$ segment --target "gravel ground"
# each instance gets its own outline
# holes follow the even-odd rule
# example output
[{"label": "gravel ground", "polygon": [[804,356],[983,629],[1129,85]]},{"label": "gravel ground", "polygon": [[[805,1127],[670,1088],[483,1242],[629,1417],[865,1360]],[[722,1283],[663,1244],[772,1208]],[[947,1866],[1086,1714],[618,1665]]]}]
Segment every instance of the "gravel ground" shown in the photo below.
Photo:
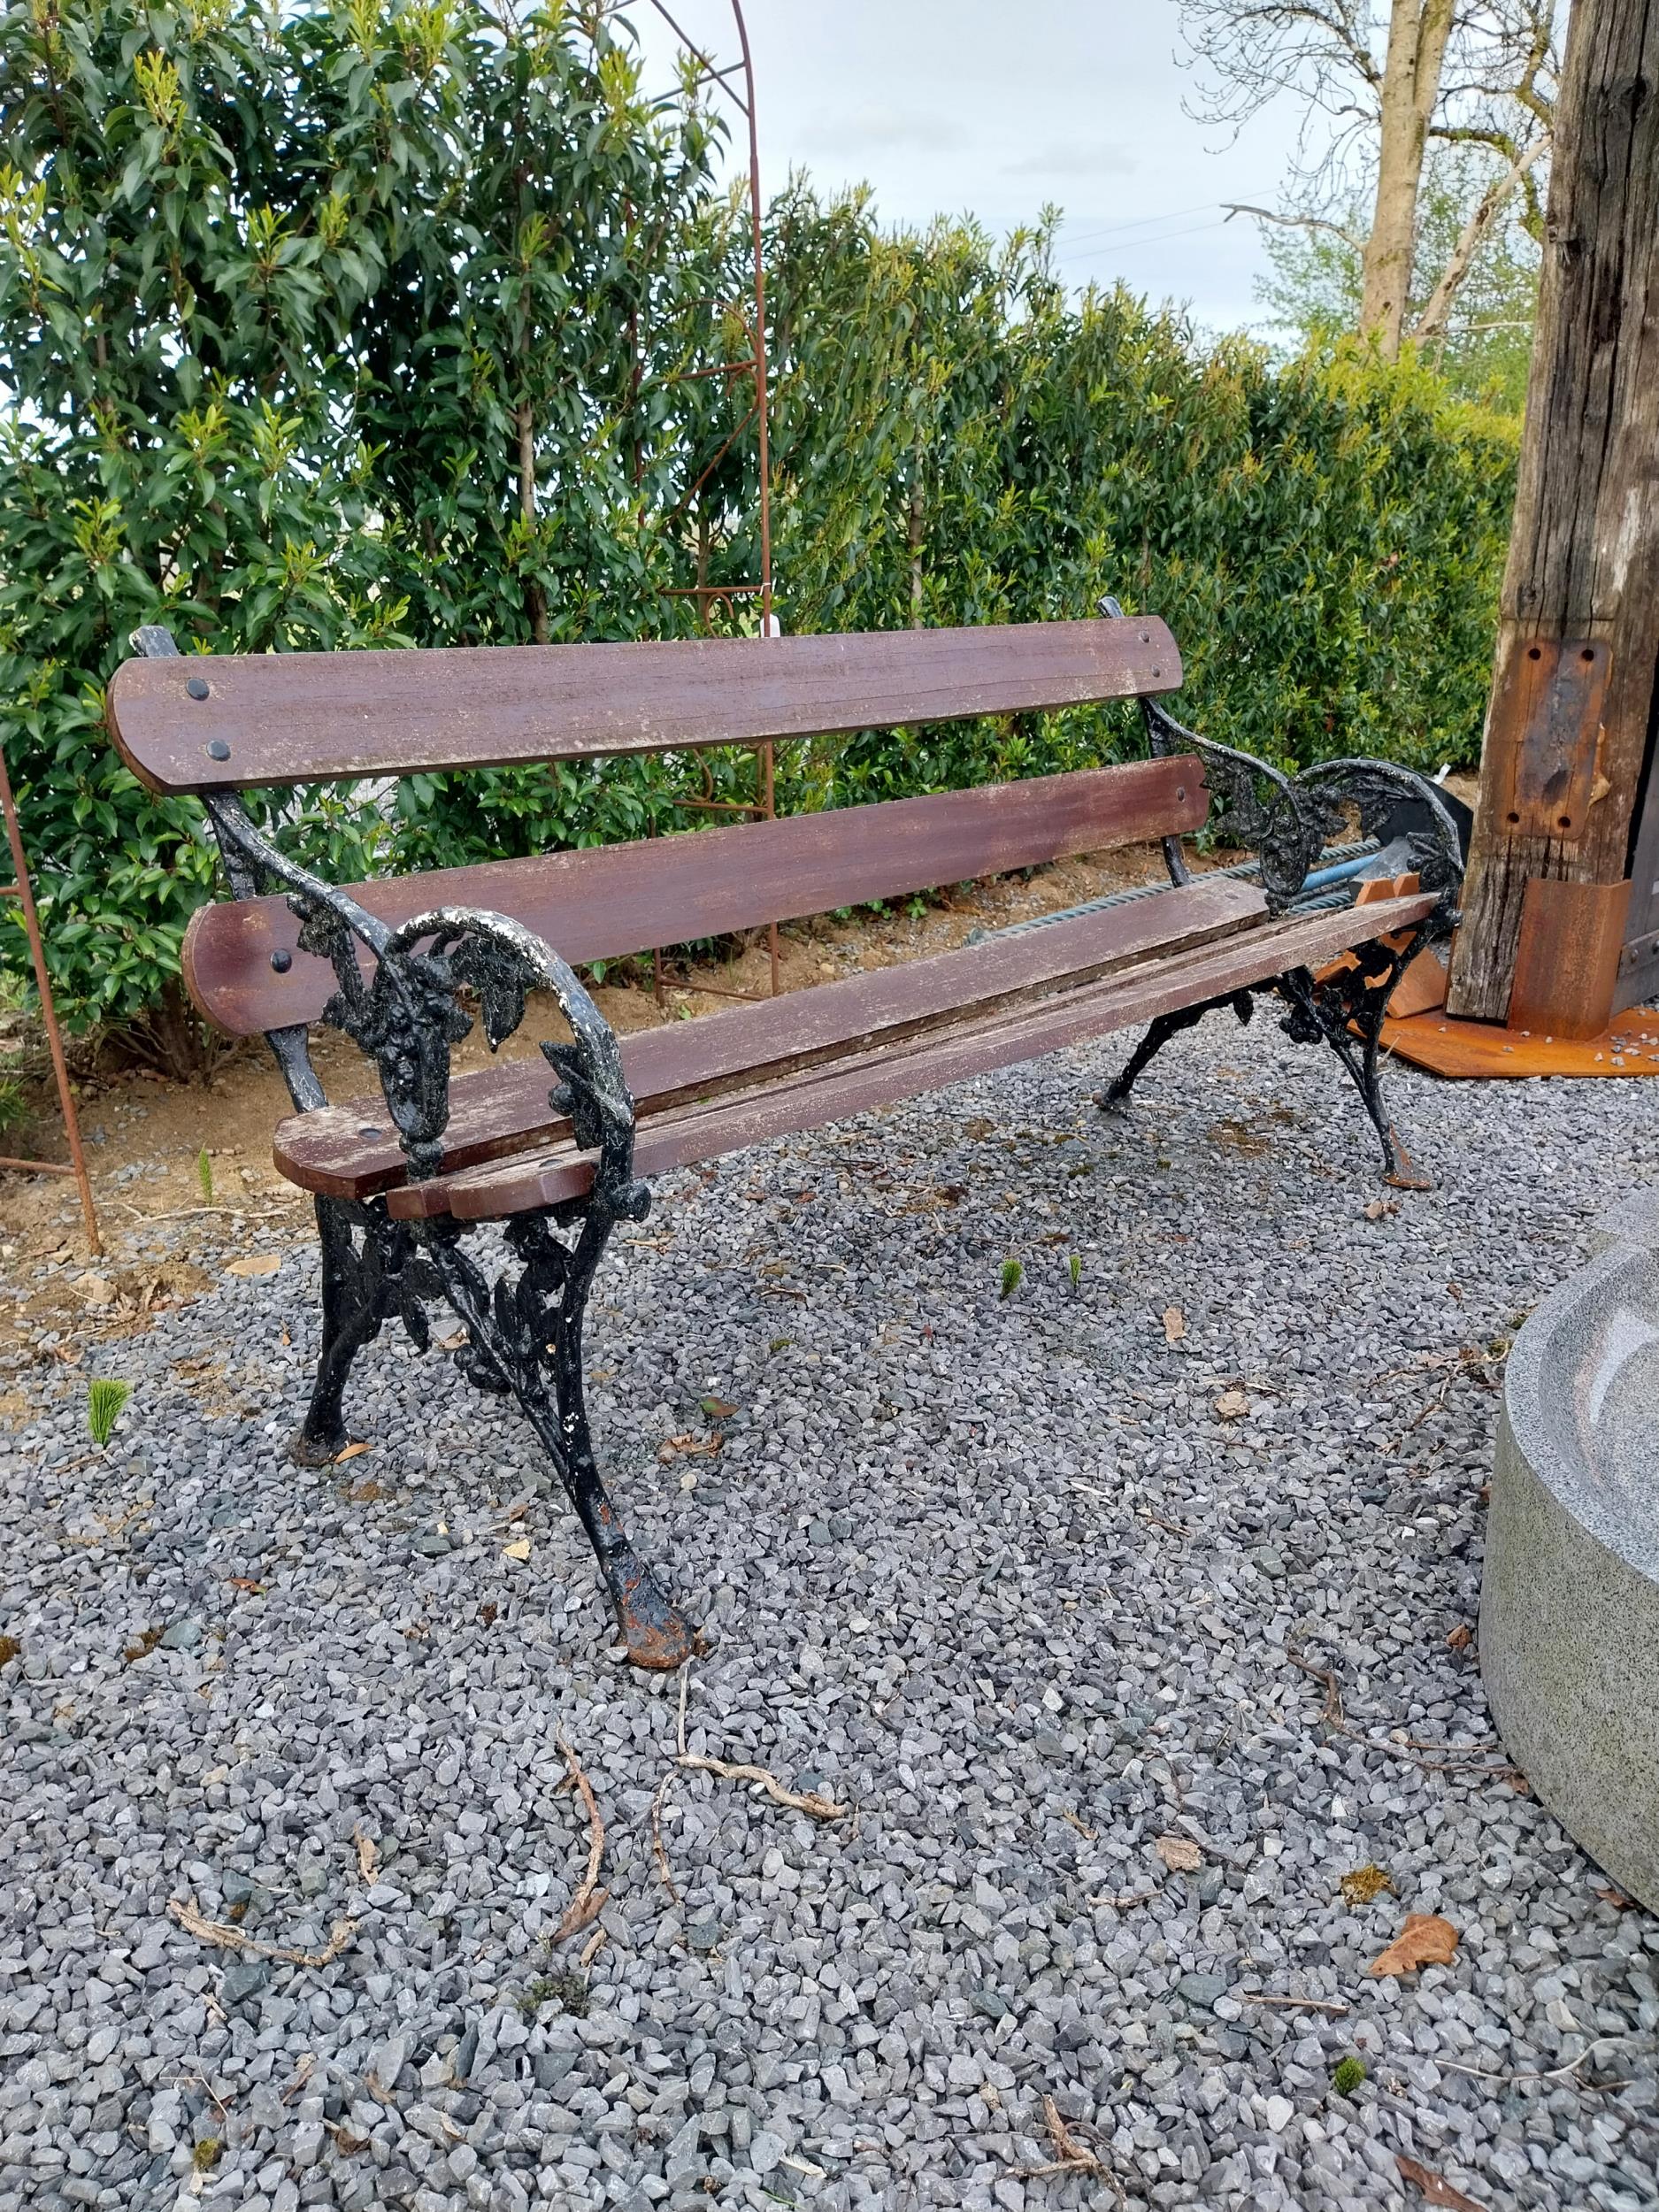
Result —
[{"label": "gravel ground", "polygon": [[[31,1368],[32,1422],[5,1440],[0,1628],[21,1646],[0,1676],[0,2212],[28,2207],[1402,2207],[1425,2201],[1401,2154],[1488,2208],[1659,2206],[1659,1922],[1622,1901],[1535,1801],[1493,1740],[1471,1643],[1501,1347],[1527,1307],[1580,1257],[1586,1221],[1614,1188],[1652,1177],[1652,1086],[1441,1086],[1398,1071],[1394,1099],[1439,1189],[1394,1199],[1333,1064],[1218,1019],[1165,1053],[1131,1123],[1104,1123],[1079,1097],[1123,1048],[1073,1055],[672,1180],[600,1280],[590,1331],[599,1438],[634,1532],[710,1633],[688,1684],[687,1744],[855,1809],[822,1823],[674,1756],[680,1686],[618,1665],[587,1553],[516,1420],[391,1331],[364,1358],[349,1412],[370,1449],[322,1475],[285,1462],[314,1341],[315,1252],[264,1225],[275,1276],[235,1278],[74,1369]],[[1408,1911],[1444,1914],[1460,1932],[1455,1959],[1403,1981],[1365,1974]],[[589,1776],[606,1828],[602,1918],[557,1945],[590,1839],[558,1740]],[[136,1386],[108,1455],[88,1455],[81,1410],[88,1371]],[[168,1906],[239,1925],[274,1958],[191,1933]],[[1394,1886],[1345,1902],[1340,1878],[1374,1863]],[[1082,2155],[1058,2172],[1045,2095]]]}]

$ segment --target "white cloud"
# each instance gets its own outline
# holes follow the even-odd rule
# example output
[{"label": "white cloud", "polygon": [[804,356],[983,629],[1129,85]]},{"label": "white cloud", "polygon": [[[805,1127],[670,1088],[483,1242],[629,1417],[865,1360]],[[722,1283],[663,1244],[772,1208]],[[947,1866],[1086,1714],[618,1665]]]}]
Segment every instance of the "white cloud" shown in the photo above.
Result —
[{"label": "white cloud", "polygon": [[1135,158],[1120,147],[1109,143],[1067,142],[1033,151],[1014,161],[1002,165],[1002,174],[1012,176],[1068,178],[1132,174],[1138,165]]},{"label": "white cloud", "polygon": [[819,114],[809,119],[801,131],[800,142],[807,151],[836,155],[876,150],[908,150],[942,151],[959,150],[971,142],[964,125],[949,118],[868,104],[837,116]]}]

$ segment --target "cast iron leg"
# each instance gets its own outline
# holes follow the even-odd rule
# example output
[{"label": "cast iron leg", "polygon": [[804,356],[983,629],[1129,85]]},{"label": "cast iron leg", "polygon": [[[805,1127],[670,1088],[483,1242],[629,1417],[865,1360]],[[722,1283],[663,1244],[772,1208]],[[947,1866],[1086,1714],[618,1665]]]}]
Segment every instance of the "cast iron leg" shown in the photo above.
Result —
[{"label": "cast iron leg", "polygon": [[636,1555],[599,1475],[594,1455],[585,1404],[580,1344],[585,1296],[563,1317],[552,1347],[565,1485],[595,1552],[632,1663],[649,1669],[668,1671],[677,1668],[697,1648],[694,1631],[661,1587],[652,1571]]},{"label": "cast iron leg", "polygon": [[1274,987],[1292,1010],[1281,1026],[1294,1041],[1326,1043],[1336,1054],[1359,1093],[1379,1137],[1384,1157],[1384,1181],[1395,1188],[1430,1190],[1432,1182],[1416,1168],[1386,1108],[1378,1063],[1382,1020],[1402,964],[1395,955],[1381,951],[1387,973],[1373,980],[1364,972],[1378,948],[1367,947],[1356,950],[1350,988],[1343,989],[1340,978],[1321,986],[1306,969],[1294,970],[1275,979]]},{"label": "cast iron leg", "polygon": [[1208,1011],[1230,1005],[1241,1024],[1249,1022],[1253,1005],[1248,992],[1242,991],[1156,1016],[1137,1044],[1124,1069],[1105,1089],[1095,1094],[1094,1102],[1105,1112],[1125,1110],[1133,1085],[1161,1048],[1171,1037],[1198,1024]]},{"label": "cast iron leg", "polygon": [[350,1440],[343,1420],[342,1400],[351,1365],[358,1351],[379,1333],[383,1317],[376,1298],[366,1294],[363,1270],[352,1242],[352,1216],[343,1203],[319,1196],[314,1201],[321,1256],[322,1347],[308,1411],[290,1446],[290,1456],[300,1464],[313,1467],[329,1464]]},{"label": "cast iron leg", "polygon": [[609,1229],[591,1234],[586,1224],[574,1248],[563,1247],[541,1214],[516,1218],[506,1230],[509,1244],[526,1264],[511,1294],[499,1286],[493,1296],[481,1273],[460,1248],[455,1225],[434,1221],[428,1248],[448,1298],[469,1333],[469,1371],[488,1371],[514,1394],[552,1460],[592,1546],[631,1662],[644,1668],[671,1671],[699,1648],[693,1629],[634,1551],[596,1469],[585,1406],[581,1363],[582,1318],[592,1274]]}]

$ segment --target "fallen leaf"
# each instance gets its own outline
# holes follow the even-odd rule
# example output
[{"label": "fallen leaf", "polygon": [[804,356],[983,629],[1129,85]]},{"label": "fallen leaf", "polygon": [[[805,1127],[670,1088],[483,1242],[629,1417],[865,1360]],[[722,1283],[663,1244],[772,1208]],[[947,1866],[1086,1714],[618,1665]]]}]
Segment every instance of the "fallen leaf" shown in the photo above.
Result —
[{"label": "fallen leaf", "polygon": [[245,1278],[270,1276],[279,1271],[281,1258],[276,1255],[265,1254],[251,1256],[229,1262],[227,1271],[234,1275]]},{"label": "fallen leaf", "polygon": [[1442,2176],[1427,2169],[1408,2155],[1396,2154],[1396,2166],[1402,2178],[1416,2186],[1429,2204],[1449,2208],[1449,2212],[1486,2212],[1486,2208],[1451,2184]]},{"label": "fallen leaf", "polygon": [[722,1449],[723,1439],[718,1433],[701,1438],[689,1434],[668,1438],[659,1446],[657,1455],[660,1463],[666,1464],[677,1457],[692,1455],[714,1456]]},{"label": "fallen leaf", "polygon": [[365,1834],[360,1826],[354,1829],[353,1834],[361,1879],[365,1883],[373,1883],[376,1878],[380,1864],[378,1849],[373,1839]]},{"label": "fallen leaf", "polygon": [[1196,1843],[1186,1838],[1165,1834],[1155,1839],[1154,1848],[1168,1868],[1176,1871],[1194,1872],[1200,1868],[1202,1862],[1201,1848]]},{"label": "fallen leaf", "polygon": [[437,1340],[438,1348],[446,1351],[456,1351],[466,1346],[470,1340],[467,1333],[464,1330]]},{"label": "fallen leaf", "polygon": [[1634,1900],[1616,1886],[1597,1886],[1593,1893],[1617,1911],[1632,1909]]},{"label": "fallen leaf", "polygon": [[1409,1914],[1401,1934],[1365,1970],[1372,1977],[1402,1977],[1427,1965],[1449,1963],[1458,1943],[1458,1932],[1440,1915]]},{"label": "fallen leaf", "polygon": [[1446,1639],[1447,1647],[1455,1650],[1463,1650],[1468,1648],[1473,1641],[1473,1632],[1466,1623],[1460,1623],[1450,1631]]},{"label": "fallen leaf", "polygon": [[347,1494],[349,1500],[356,1502],[367,1502],[380,1499],[384,1494],[383,1488],[377,1481],[366,1480],[355,1486]]},{"label": "fallen leaf", "polygon": [[1394,1888],[1392,1878],[1385,1869],[1371,1862],[1340,1878],[1340,1889],[1343,1901],[1352,1908],[1368,1904],[1382,1893]]},{"label": "fallen leaf", "polygon": [[1364,1217],[1371,1221],[1376,1221],[1386,1216],[1397,1214],[1399,1210],[1398,1202],[1374,1198],[1363,1209]]},{"label": "fallen leaf", "polygon": [[738,1409],[735,1404],[717,1396],[706,1396],[700,1401],[701,1408],[706,1417],[711,1419],[726,1419],[736,1414]]},{"label": "fallen leaf", "polygon": [[531,1555],[532,1547],[529,1540],[521,1538],[503,1547],[503,1555],[518,1562],[527,1562]]},{"label": "fallen leaf", "polygon": [[1181,1309],[1174,1305],[1164,1310],[1163,1323],[1166,1341],[1171,1345],[1183,1339],[1187,1333],[1187,1323]]},{"label": "fallen leaf", "polygon": [[1224,1392],[1216,1402],[1214,1409],[1218,1418],[1228,1420],[1240,1418],[1249,1410],[1249,1399],[1242,1390],[1233,1387]]},{"label": "fallen leaf", "polygon": [[366,1441],[358,1440],[349,1443],[336,1455],[333,1463],[342,1464],[369,1450],[372,1446]]},{"label": "fallen leaf", "polygon": [[242,1576],[233,1576],[226,1578],[229,1586],[250,1593],[262,1594],[265,1586],[257,1579]]}]

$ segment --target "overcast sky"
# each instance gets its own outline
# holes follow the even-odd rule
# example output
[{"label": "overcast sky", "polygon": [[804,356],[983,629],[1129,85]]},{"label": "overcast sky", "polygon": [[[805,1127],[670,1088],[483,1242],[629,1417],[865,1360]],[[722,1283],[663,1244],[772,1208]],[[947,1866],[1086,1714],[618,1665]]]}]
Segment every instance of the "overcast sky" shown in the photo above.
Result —
[{"label": "overcast sky", "polygon": [[[1263,261],[1255,223],[1223,218],[1225,200],[1273,203],[1292,157],[1298,117],[1286,103],[1248,125],[1235,144],[1182,111],[1192,79],[1176,65],[1176,0],[745,0],[757,79],[764,189],[774,192],[796,164],[824,186],[868,180],[885,220],[921,223],[935,213],[971,211],[998,233],[1034,217],[1045,200],[1065,209],[1058,261],[1069,282],[1124,280],[1150,296],[1189,303],[1203,327],[1218,331],[1261,322],[1252,283]],[[678,22],[723,65],[737,53],[730,0],[666,0]],[[672,42],[642,0],[634,12],[649,47],[666,61]]]}]

